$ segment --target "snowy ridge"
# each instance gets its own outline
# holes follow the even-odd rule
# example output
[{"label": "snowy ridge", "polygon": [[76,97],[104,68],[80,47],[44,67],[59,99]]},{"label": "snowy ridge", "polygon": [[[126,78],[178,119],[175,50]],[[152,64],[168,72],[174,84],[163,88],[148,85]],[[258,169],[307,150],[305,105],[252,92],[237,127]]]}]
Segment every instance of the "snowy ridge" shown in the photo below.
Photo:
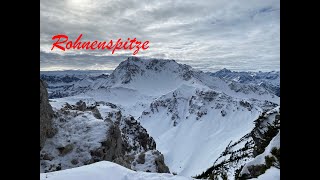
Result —
[{"label": "snowy ridge", "polygon": [[88,180],[92,179],[97,180],[161,180],[190,180],[193,178],[189,178],[180,176],[175,176],[171,174],[165,174],[140,172],[136,172],[111,162],[106,161],[102,161],[96,163],[76,168],[59,171],[55,172],[47,173],[40,173],[40,180]]}]

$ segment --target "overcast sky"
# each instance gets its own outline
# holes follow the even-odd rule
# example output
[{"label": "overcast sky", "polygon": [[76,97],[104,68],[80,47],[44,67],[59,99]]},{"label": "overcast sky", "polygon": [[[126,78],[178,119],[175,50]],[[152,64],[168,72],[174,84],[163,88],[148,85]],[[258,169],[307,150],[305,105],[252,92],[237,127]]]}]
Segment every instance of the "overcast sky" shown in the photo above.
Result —
[{"label": "overcast sky", "polygon": [[280,5],[279,0],[40,0],[40,60],[41,70],[91,69],[113,69],[129,55],[133,55],[131,51],[117,51],[112,55],[110,51],[105,50],[85,51],[60,51],[59,49],[51,51],[53,41],[52,36],[59,34],[68,34],[70,41],[75,39],[83,33],[82,41],[95,40],[104,41],[133,38],[143,41],[150,40],[150,48],[144,51],[140,50],[138,56],[158,58],[173,59],[205,71],[214,71],[224,68],[235,70],[264,71],[279,70],[280,64]]}]

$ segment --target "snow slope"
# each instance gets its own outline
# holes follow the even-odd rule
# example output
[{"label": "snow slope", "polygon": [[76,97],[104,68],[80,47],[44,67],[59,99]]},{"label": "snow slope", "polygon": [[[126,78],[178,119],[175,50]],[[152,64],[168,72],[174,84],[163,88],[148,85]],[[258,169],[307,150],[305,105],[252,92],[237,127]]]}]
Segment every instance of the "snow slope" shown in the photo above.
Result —
[{"label": "snow slope", "polygon": [[40,173],[40,180],[161,180],[188,180],[192,179],[190,178],[179,176],[175,176],[171,174],[160,173],[156,173],[136,172],[128,169],[124,167],[111,162],[105,161],[101,161],[96,163],[76,168],[59,171],[48,173]]},{"label": "snow slope", "polygon": [[[230,142],[223,152],[221,154],[215,161],[212,166],[202,173],[197,176],[197,178],[219,177],[228,176],[229,179],[247,179],[251,178],[256,177],[264,173],[263,168],[269,169],[270,164],[268,167],[262,165],[266,165],[265,158],[267,156],[274,156],[270,153],[273,147],[279,148],[279,151],[273,153],[275,154],[274,158],[276,158],[277,154],[280,153],[280,105],[270,110],[263,112],[254,122],[255,126],[252,131],[240,138],[239,140]],[[273,163],[275,167],[280,168],[280,158],[278,162]],[[257,168],[253,169],[253,164]]]},{"label": "snow slope", "polygon": [[193,176],[202,172],[212,165],[231,141],[236,141],[252,130],[254,126],[253,122],[261,114],[262,109],[252,102],[231,97],[225,94],[214,91],[210,89],[202,89],[186,86],[184,86],[155,100],[139,119],[141,123],[148,131],[155,140],[157,144],[157,148],[164,154],[166,163],[172,172],[176,172],[180,175]]}]

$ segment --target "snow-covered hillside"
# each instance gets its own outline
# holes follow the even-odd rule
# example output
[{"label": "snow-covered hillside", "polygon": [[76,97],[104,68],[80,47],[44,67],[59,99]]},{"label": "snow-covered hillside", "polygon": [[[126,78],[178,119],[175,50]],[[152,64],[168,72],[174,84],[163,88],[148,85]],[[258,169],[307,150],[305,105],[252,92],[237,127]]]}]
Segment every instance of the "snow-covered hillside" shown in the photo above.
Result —
[{"label": "snow-covered hillside", "polygon": [[[80,101],[95,105],[101,116],[100,120],[93,116],[92,108],[84,111],[72,118],[70,122],[74,127],[87,121],[87,126],[92,123],[98,126],[90,128],[97,134],[108,134],[109,128],[111,105],[117,107],[111,111],[121,112],[120,128],[123,139],[129,142],[140,142],[134,140],[135,136],[128,135],[127,130],[122,128],[124,122],[137,124],[146,130],[147,134],[155,141],[156,147],[142,151],[135,149],[123,154],[127,156],[135,154],[127,167],[134,170],[157,172],[155,169],[151,170],[135,163],[141,152],[148,158],[152,150],[157,150],[164,155],[164,162],[172,172],[189,177],[198,175],[210,168],[218,160],[229,145],[239,141],[257,127],[255,121],[265,113],[270,111],[280,105],[280,97],[279,72],[262,73],[234,72],[226,70],[214,73],[206,73],[195,70],[189,66],[177,63],[173,60],[149,59],[143,59],[135,57],[131,57],[121,63],[111,74],[104,74],[95,73],[85,76],[81,73],[65,76],[60,72],[57,74],[44,72],[40,75],[47,80],[52,105],[57,112],[66,107],[66,103],[73,105]],[[100,139],[90,140],[90,130],[86,137],[80,133],[69,133],[66,137],[77,136],[88,139],[94,143]],[[55,142],[63,141],[66,130],[61,130],[48,143],[56,138]],[[72,167],[69,162],[64,169]],[[65,157],[55,156],[61,161]],[[229,177],[233,178],[233,172],[229,172]],[[239,143],[239,149],[246,144]],[[66,123],[59,129],[67,127]],[[115,122],[111,117],[111,122]],[[152,162],[156,162],[154,157]]]},{"label": "snow-covered hillside", "polygon": [[190,180],[193,178],[189,178],[180,176],[175,176],[171,174],[167,174],[163,173],[162,174],[156,173],[136,172],[111,162],[105,161],[97,162],[92,164],[76,168],[59,171],[48,173],[40,173],[40,180]]},{"label": "snow-covered hillside", "polygon": [[262,104],[258,104],[254,101],[239,99],[227,95],[210,89],[202,89],[186,86],[182,86],[176,90],[155,100],[139,119],[141,123],[148,131],[157,143],[159,150],[164,154],[166,163],[172,171],[182,175],[192,176],[200,173],[205,169],[213,164],[214,160],[218,158],[230,141],[236,141],[249,132],[254,128],[253,120],[257,119],[262,112],[268,109],[274,108],[276,104],[270,103]]},{"label": "snow-covered hillside", "polygon": [[213,178],[226,176],[230,179],[246,179],[258,177],[265,173],[265,171],[271,168],[280,169],[280,107],[278,107],[262,113],[254,122],[255,126],[251,131],[236,141],[232,141],[227,145],[225,149],[216,160],[211,167],[197,177],[198,178]]}]

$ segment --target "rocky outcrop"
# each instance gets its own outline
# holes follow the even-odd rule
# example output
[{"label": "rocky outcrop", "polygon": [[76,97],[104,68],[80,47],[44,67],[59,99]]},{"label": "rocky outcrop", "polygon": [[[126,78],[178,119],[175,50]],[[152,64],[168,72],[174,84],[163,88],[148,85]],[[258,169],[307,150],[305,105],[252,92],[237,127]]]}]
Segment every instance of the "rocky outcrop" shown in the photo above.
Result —
[{"label": "rocky outcrop", "polygon": [[114,113],[106,120],[112,121],[110,117],[113,117],[115,121],[111,126],[108,132],[106,141],[102,142],[102,146],[95,150],[91,152],[92,160],[91,162],[95,162],[103,160],[111,161],[130,169],[139,170],[135,165],[138,164],[142,165],[146,163],[146,157],[145,153],[149,151],[151,155],[149,157],[149,161],[153,161],[154,170],[146,169],[148,172],[169,173],[169,168],[165,165],[164,160],[164,156],[160,152],[156,150],[156,144],[152,137],[150,137],[145,128],[142,127],[138,121],[131,116],[127,117],[123,117],[120,110]]},{"label": "rocky outcrop", "polygon": [[96,150],[91,152],[92,157],[96,160],[103,160],[112,161],[116,159],[125,155],[124,147],[125,147],[124,143],[122,140],[121,136],[121,132],[118,126],[116,125],[111,125],[111,126],[108,133],[106,141],[102,142],[102,146]]},{"label": "rocky outcrop", "polygon": [[163,156],[160,152],[156,150],[156,144],[154,140],[133,116],[123,116],[120,109],[116,106],[110,103],[102,102],[97,102],[91,103],[89,102],[79,101],[74,104],[65,103],[65,106],[55,112],[55,117],[53,123],[54,127],[59,128],[59,132],[53,137],[47,140],[45,146],[40,152],[40,158],[41,172],[49,172],[77,167],[101,161],[110,161],[123,166],[132,170],[150,172],[169,173],[169,168],[165,165]]},{"label": "rocky outcrop", "polygon": [[52,137],[54,133],[52,126],[53,111],[51,105],[49,104],[48,97],[48,92],[47,92],[45,83],[40,79],[40,151],[44,145],[45,142],[48,137]]},{"label": "rocky outcrop", "polygon": [[[86,103],[81,100],[79,101],[74,105],[71,105],[67,103],[66,103],[64,108],[61,110],[75,110],[84,112],[85,111],[91,111],[94,117],[98,119],[103,119],[98,109],[97,108],[98,103],[95,104],[90,106],[87,106]],[[69,111],[64,111],[67,112]]]}]

